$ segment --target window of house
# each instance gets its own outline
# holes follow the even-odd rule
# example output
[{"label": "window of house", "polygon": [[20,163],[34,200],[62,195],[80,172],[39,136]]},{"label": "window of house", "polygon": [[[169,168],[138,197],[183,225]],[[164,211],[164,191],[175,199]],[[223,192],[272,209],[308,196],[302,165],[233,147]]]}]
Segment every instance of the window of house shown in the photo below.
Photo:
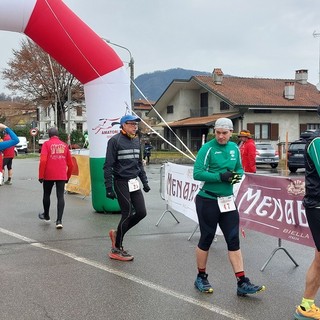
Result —
[{"label": "window of house", "polygon": [[229,110],[230,108],[230,107],[226,102],[222,101],[220,103],[220,111]]},{"label": "window of house", "polygon": [[256,123],[254,127],[254,135],[256,140],[269,140],[271,139],[271,135],[270,124],[268,123]]},{"label": "window of house", "polygon": [[167,114],[173,113],[173,105],[169,105],[168,107],[167,105]]},{"label": "window of house", "polygon": [[83,123],[76,123],[76,130],[82,132],[83,132]]},{"label": "window of house", "polygon": [[78,116],[82,116],[82,106],[77,106],[76,109],[76,115]]},{"label": "window of house", "polygon": [[316,123],[312,124],[307,124],[307,130],[316,130],[320,129],[320,124]]},{"label": "window of house", "polygon": [[205,92],[200,94],[200,116],[208,116],[208,92]]}]

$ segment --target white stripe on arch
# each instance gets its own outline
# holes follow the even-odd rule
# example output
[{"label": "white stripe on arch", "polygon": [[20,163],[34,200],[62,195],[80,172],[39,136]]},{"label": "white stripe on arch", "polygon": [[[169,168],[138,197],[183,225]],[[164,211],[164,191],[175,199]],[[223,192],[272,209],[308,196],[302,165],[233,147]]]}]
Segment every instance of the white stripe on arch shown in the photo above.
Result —
[{"label": "white stripe on arch", "polygon": [[0,0],[0,10],[1,14],[0,25],[0,30],[4,30],[9,31],[23,33],[28,23],[37,1],[38,0]]}]

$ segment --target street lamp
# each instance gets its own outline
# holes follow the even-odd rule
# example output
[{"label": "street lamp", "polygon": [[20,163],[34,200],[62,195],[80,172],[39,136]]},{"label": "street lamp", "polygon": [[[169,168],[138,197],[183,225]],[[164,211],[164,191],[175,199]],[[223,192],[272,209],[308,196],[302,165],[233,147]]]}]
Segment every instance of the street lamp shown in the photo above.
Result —
[{"label": "street lamp", "polygon": [[[319,73],[319,81],[317,85],[316,86],[319,92],[320,90],[320,40],[319,43],[319,71],[318,69]],[[317,33],[315,30],[313,33],[313,37],[316,38],[320,37],[320,33]]]},{"label": "street lamp", "polygon": [[125,50],[129,53],[130,59],[129,63],[130,73],[130,95],[131,99],[132,109],[134,108],[134,60],[131,53],[129,49],[121,45],[114,43],[107,39],[103,38],[102,38],[103,40],[112,45],[116,46]]}]

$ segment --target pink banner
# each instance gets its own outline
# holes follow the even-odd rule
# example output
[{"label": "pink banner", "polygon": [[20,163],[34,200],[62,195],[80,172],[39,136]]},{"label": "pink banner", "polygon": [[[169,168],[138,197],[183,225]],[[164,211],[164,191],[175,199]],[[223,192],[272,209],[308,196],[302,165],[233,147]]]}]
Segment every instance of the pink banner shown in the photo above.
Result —
[{"label": "pink banner", "polygon": [[304,177],[299,177],[291,178],[287,177],[265,176],[254,174],[246,174],[237,194],[236,201],[240,215],[241,221],[241,225],[246,228],[264,233],[285,240],[309,246],[314,247],[313,239],[306,219],[305,210],[302,201],[305,190],[305,184]]}]

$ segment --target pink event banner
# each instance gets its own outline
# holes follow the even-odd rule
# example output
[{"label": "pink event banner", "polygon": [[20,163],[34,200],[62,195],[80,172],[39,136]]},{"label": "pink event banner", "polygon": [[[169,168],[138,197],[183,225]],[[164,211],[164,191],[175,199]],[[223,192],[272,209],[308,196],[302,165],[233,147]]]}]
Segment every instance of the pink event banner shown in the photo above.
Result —
[{"label": "pink event banner", "polygon": [[281,239],[309,246],[314,247],[313,239],[306,219],[305,210],[302,201],[305,190],[305,184],[304,177],[297,177],[291,178],[287,177],[265,176],[254,174],[246,174],[237,193],[236,202],[240,215],[241,225],[246,228],[261,232]]}]

